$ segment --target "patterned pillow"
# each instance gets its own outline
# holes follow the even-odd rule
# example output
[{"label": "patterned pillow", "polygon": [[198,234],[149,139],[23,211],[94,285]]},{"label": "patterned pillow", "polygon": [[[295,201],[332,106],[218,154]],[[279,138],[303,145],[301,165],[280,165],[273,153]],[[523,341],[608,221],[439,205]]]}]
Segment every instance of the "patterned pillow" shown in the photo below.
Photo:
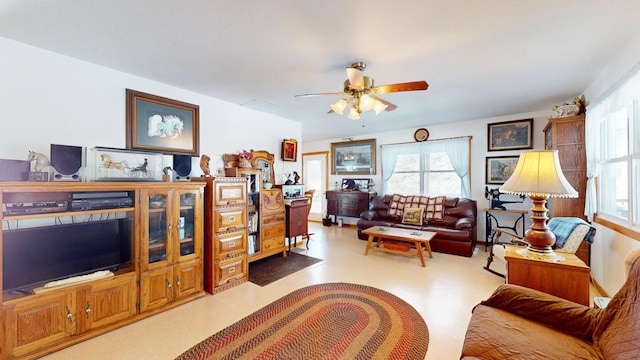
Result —
[{"label": "patterned pillow", "polygon": [[404,213],[402,221],[403,224],[420,225],[422,225],[422,220],[424,209],[425,208],[411,208],[405,207],[404,209]]},{"label": "patterned pillow", "polygon": [[429,197],[427,201],[426,210],[425,208],[424,216],[425,220],[442,220],[444,217],[444,204],[445,196],[439,196],[437,197]]},{"label": "patterned pillow", "polygon": [[402,218],[406,200],[406,196],[401,195],[397,194],[394,194],[390,202],[388,214],[398,216]]},{"label": "patterned pillow", "polygon": [[406,199],[405,204],[405,208],[411,207],[412,208],[421,208],[426,209],[428,200],[428,196],[415,195],[413,196],[407,196]]}]

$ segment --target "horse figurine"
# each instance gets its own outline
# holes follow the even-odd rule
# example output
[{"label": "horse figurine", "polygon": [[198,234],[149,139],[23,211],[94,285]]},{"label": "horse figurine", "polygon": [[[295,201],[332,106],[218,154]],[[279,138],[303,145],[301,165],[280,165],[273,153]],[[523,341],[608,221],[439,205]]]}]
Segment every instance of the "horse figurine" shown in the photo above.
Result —
[{"label": "horse figurine", "polygon": [[29,151],[28,156],[26,161],[27,161],[31,163],[35,161],[33,168],[34,173],[35,172],[41,172],[45,169],[50,166],[50,163],[48,158],[44,155],[40,153]]},{"label": "horse figurine", "polygon": [[210,176],[210,172],[211,173],[209,164],[210,162],[210,158],[208,155],[204,154],[201,156],[200,163],[200,167],[202,170],[205,176]]},{"label": "horse figurine", "polygon": [[108,154],[101,154],[100,155],[102,162],[102,166],[106,169],[114,169],[119,170],[124,173],[129,169],[128,163],[124,160],[119,162],[113,162]]}]

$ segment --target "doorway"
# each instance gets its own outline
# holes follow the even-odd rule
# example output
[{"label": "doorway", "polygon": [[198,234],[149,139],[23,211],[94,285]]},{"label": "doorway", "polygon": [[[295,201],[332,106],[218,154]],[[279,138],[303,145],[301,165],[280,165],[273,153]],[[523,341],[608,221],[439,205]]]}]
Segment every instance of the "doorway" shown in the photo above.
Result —
[{"label": "doorway", "polygon": [[305,184],[305,190],[315,190],[311,207],[308,219],[311,221],[321,222],[323,216],[326,212],[326,202],[325,193],[327,189],[328,179],[328,174],[327,170],[328,166],[328,151],[324,152],[303,153],[302,156],[302,176],[303,184]]}]

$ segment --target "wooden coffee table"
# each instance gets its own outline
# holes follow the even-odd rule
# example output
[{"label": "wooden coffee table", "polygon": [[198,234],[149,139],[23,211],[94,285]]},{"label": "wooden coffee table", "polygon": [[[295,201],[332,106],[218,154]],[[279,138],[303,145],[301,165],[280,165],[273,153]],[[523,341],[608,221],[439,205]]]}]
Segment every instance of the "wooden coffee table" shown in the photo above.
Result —
[{"label": "wooden coffee table", "polygon": [[[423,267],[425,267],[425,260],[423,254],[423,246],[428,253],[430,258],[432,258],[432,253],[429,242],[437,234],[433,232],[378,226],[373,226],[361,232],[368,235],[368,239],[364,255],[368,255],[369,250],[381,251],[406,256],[419,258]],[[410,248],[406,251],[384,247],[386,239],[395,242],[404,242],[409,243]],[[372,246],[374,238],[378,238],[376,245]],[[413,248],[416,248],[416,253],[409,251]]]}]

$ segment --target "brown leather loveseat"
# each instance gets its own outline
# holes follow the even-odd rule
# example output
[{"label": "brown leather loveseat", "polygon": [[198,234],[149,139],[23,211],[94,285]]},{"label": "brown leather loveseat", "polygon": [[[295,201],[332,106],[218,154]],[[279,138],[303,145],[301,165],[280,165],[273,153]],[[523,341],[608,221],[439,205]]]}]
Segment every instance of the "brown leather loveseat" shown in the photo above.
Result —
[{"label": "brown leather loveseat", "polygon": [[595,309],[535,290],[515,285],[502,285],[487,299],[475,307],[467,330],[460,359],[640,359],[640,261],[637,261],[640,248],[628,254],[625,261],[631,268],[626,282],[604,309]]},{"label": "brown leather loveseat", "polygon": [[476,231],[477,205],[475,200],[453,197],[443,197],[442,208],[442,218],[436,219],[425,217],[422,223],[418,225],[407,224],[402,222],[402,216],[393,214],[393,199],[399,195],[393,195],[375,196],[370,203],[369,210],[362,212],[357,223],[358,239],[367,240],[368,236],[361,231],[373,226],[384,226],[419,230],[436,232],[436,236],[429,242],[433,251],[469,257],[472,256],[476,243]]}]

